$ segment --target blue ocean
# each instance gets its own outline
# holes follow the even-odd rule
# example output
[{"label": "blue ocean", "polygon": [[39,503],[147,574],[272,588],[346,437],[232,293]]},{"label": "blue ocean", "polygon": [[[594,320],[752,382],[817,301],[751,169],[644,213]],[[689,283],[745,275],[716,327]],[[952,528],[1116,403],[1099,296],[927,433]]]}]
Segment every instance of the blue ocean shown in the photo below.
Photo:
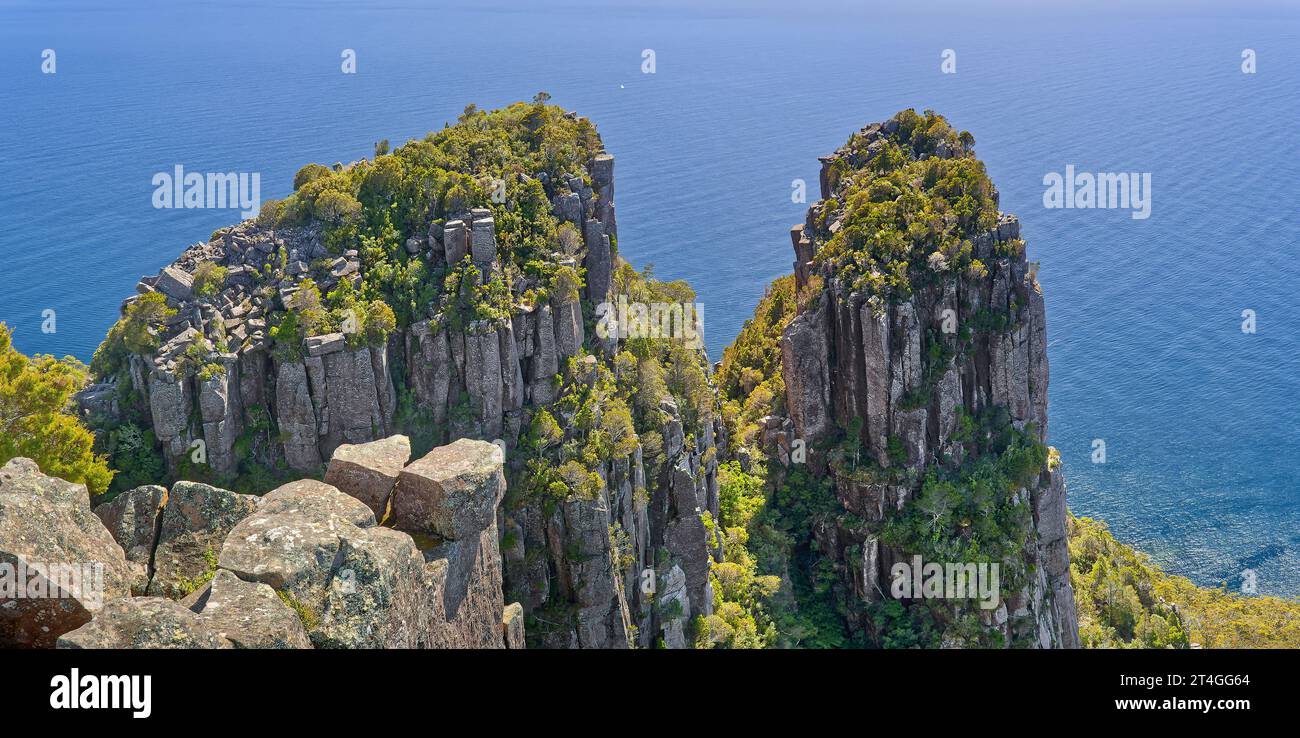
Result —
[{"label": "blue ocean", "polygon": [[[1047,299],[1051,367],[1051,442],[1061,451],[1073,512],[1105,519],[1118,537],[1200,584],[1239,587],[1241,570],[1254,569],[1261,594],[1300,595],[1300,200],[1300,9],[1283,3],[1160,4],[1134,10],[1128,3],[1051,4],[1001,2],[978,10],[967,3],[729,2],[545,3],[528,0],[337,2],[108,2],[43,0],[0,3],[0,308],[20,350],[89,358],[141,274],[153,274],[182,249],[240,218],[237,210],[154,210],[152,175],[173,170],[259,172],[263,198],[283,197],[300,165],[367,158],[379,139],[401,142],[452,121],[468,103],[491,108],[549,91],[552,101],[593,118],[616,159],[621,254],[664,279],[688,279],[700,294],[711,358],[732,340],[770,280],[792,270],[788,226],[801,219],[807,204],[792,202],[792,181],[803,178],[815,199],[818,161],[860,127],[907,107],[934,109],[974,134],[1006,211],[1018,214]],[[1151,217],[1133,220],[1125,209],[1045,209],[1043,176],[1071,165],[1079,171],[1151,173]],[[340,71],[344,49],[355,51],[356,75]],[[42,74],[44,50],[54,50],[55,74]],[[1243,51],[1252,50],[1255,73],[1243,73]],[[1244,311],[1254,311],[1254,332],[1243,332]],[[654,73],[644,73],[645,50],[653,50]],[[1096,441],[1105,443],[1105,463],[1095,463]]]}]

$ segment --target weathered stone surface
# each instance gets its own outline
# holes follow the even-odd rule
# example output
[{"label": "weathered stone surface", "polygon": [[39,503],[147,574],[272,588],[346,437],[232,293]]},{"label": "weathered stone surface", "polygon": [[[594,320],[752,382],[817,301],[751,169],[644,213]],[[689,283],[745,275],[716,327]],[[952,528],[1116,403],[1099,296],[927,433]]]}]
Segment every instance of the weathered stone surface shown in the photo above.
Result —
[{"label": "weathered stone surface", "polygon": [[469,252],[469,233],[466,228],[463,220],[448,220],[444,226],[442,242],[444,246],[447,263],[452,266],[458,264]]},{"label": "weathered stone surface", "polygon": [[891,405],[891,385],[889,371],[891,363],[888,308],[875,297],[864,303],[861,314],[865,367],[866,415],[864,425],[868,435],[871,452],[882,466],[889,465],[888,444],[888,434]]},{"label": "weathered stone surface", "polygon": [[320,481],[300,480],[266,494],[261,508],[230,531],[218,563],[244,580],[265,583],[284,595],[297,610],[315,647],[411,647],[419,644],[427,626],[428,612],[423,559],[409,535],[376,526],[373,513],[365,504]]},{"label": "weathered stone surface", "polygon": [[112,536],[123,549],[132,575],[131,594],[144,595],[152,572],[153,553],[161,523],[162,511],[168,492],[165,487],[154,485],[146,485],[121,493],[111,501],[97,506],[94,510]]},{"label": "weathered stone surface", "polygon": [[192,293],[193,277],[183,270],[173,266],[168,266],[161,271],[155,284],[154,288],[171,298],[182,301],[190,299]]},{"label": "weathered stone surface", "polygon": [[374,514],[365,504],[322,482],[306,479],[284,485],[265,495],[258,511],[242,520],[228,535],[220,553],[219,567],[230,570],[246,580],[264,582],[278,590],[313,584],[323,586],[338,548],[337,530],[344,526],[370,527],[375,524]]},{"label": "weathered stone surface", "polygon": [[312,471],[318,469],[322,463],[317,443],[317,417],[309,388],[306,369],[303,363],[283,363],[278,365],[276,383],[276,414],[286,462],[290,468],[300,471]]},{"label": "weathered stone surface", "polygon": [[532,363],[532,375],[530,379],[530,392],[532,403],[538,406],[550,405],[556,398],[554,379],[559,370],[559,356],[557,350],[553,314],[549,304],[544,304],[537,309],[536,328],[536,348]]},{"label": "weathered stone surface", "polygon": [[435,333],[427,320],[412,325],[408,337],[407,358],[412,374],[412,381],[418,404],[429,409],[434,423],[441,424],[447,420],[452,361],[447,332],[440,329]]},{"label": "weathered stone surface", "polygon": [[198,400],[208,463],[214,471],[223,474],[234,473],[239,462],[234,453],[234,445],[242,430],[242,410],[239,403],[238,383],[236,364],[232,363],[224,366],[221,372],[207,379],[197,379]]},{"label": "weathered stone surface", "polygon": [[576,300],[557,300],[554,306],[555,347],[558,357],[570,357],[576,355],[584,343],[584,329],[580,301]]},{"label": "weathered stone surface", "polygon": [[309,337],[303,342],[309,356],[323,356],[345,350],[347,348],[346,335],[339,332]]},{"label": "weathered stone surface", "polygon": [[329,463],[324,482],[365,503],[374,513],[376,519],[383,519],[387,511],[388,503],[400,472],[410,458],[411,452],[409,439],[402,435],[394,435],[387,438],[363,444],[345,444],[336,449]]},{"label": "weathered stone surface", "polygon": [[505,646],[509,649],[525,649],[524,609],[520,603],[516,602],[506,606],[503,615],[503,633]]},{"label": "weathered stone surface", "polygon": [[381,436],[391,433],[394,429],[394,422],[397,406],[397,395],[390,370],[388,353],[390,349],[386,343],[370,346],[370,356],[373,374],[375,378],[376,398],[380,414],[381,425],[377,430]]},{"label": "weathered stone surface", "polygon": [[475,218],[471,227],[471,252],[472,260],[483,275],[489,274],[495,265],[497,249],[495,237],[494,222],[491,216],[480,218]]},{"label": "weathered stone surface", "polygon": [[237,523],[255,511],[258,505],[258,497],[240,494],[200,483],[182,481],[176,483],[168,494],[154,556],[154,570],[147,594],[177,599],[191,593],[201,581],[213,573],[226,536]]},{"label": "weathered stone surface", "polygon": [[788,326],[781,339],[782,364],[790,412],[800,436],[810,447],[833,429],[829,412],[831,400],[828,360],[829,356],[826,327],[829,300],[823,299],[821,304],[813,310],[797,316]]},{"label": "weathered stone surface", "polygon": [[660,594],[657,599],[664,645],[667,649],[687,649],[685,633],[686,621],[691,611],[691,603],[687,591],[687,576],[678,564],[673,566],[661,580]]},{"label": "weathered stone surface", "polygon": [[504,609],[501,556],[494,511],[492,522],[481,532],[425,551],[425,573],[428,589],[424,597],[432,608],[421,646],[432,648],[470,648],[495,649],[504,647],[501,616]]},{"label": "weathered stone surface", "polygon": [[596,220],[588,220],[584,225],[584,238],[587,251],[585,263],[587,271],[587,296],[593,303],[598,304],[607,300],[611,282],[613,264],[609,238],[600,222]]},{"label": "weathered stone surface", "polygon": [[223,649],[231,647],[231,643],[220,635],[209,623],[203,621],[191,611],[172,601],[156,597],[136,597],[108,602],[90,622],[58,638],[57,647],[69,649],[97,649],[120,648],[149,649]]},{"label": "weathered stone surface", "polygon": [[611,519],[604,491],[595,499],[571,498],[565,501],[563,508],[566,537],[569,544],[566,554],[569,578],[574,584],[574,596],[577,606],[576,629],[580,646],[584,648],[621,649],[628,647],[630,624],[630,617],[624,596],[622,579],[617,576],[610,540]]},{"label": "weathered stone surface", "polygon": [[169,463],[189,450],[190,436],[188,426],[192,404],[192,396],[189,381],[172,376],[150,373],[148,387],[149,405],[154,433],[162,445],[165,457]]},{"label": "weathered stone surface", "polygon": [[9,578],[16,582],[21,572],[26,575],[25,596],[0,598],[0,647],[51,647],[60,635],[85,624],[109,600],[130,596],[132,574],[122,550],[101,521],[91,510],[86,486],[43,475],[34,460],[14,458],[0,468],[0,566],[14,568]]},{"label": "weathered stone surface", "polygon": [[365,443],[383,435],[385,423],[380,406],[370,348],[364,347],[355,351],[344,351],[324,356],[328,429],[321,441],[320,453],[330,455],[341,443]]},{"label": "weathered stone surface", "polygon": [[682,454],[672,471],[672,502],[676,513],[669,522],[665,531],[665,546],[680,564],[686,576],[686,585],[691,607],[690,616],[711,615],[712,601],[706,594],[711,563],[706,529],[701,518],[703,510],[687,454]]},{"label": "weathered stone surface", "polygon": [[436,448],[424,457],[410,464],[401,472],[392,504],[392,520],[398,529],[437,536],[451,540],[469,539],[495,523],[496,509],[504,494],[506,484],[503,469],[504,455],[495,444],[461,438],[449,445]]},{"label": "weathered stone surface", "polygon": [[478,415],[473,434],[483,438],[496,439],[502,435],[503,421],[503,380],[499,336],[484,320],[473,324],[464,336],[465,348],[464,380],[471,407],[478,408]]},{"label": "weathered stone surface", "polygon": [[211,627],[217,635],[231,642],[234,647],[245,649],[300,649],[311,648],[311,642],[297,614],[266,584],[245,582],[229,571],[219,569],[212,580],[198,617],[199,621]]}]

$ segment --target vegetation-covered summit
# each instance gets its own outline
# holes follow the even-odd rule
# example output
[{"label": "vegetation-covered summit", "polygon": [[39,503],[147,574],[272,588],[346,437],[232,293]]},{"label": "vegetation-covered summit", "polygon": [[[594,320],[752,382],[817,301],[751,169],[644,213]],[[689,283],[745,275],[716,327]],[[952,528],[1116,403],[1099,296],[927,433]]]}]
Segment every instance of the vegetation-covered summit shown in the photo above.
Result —
[{"label": "vegetation-covered summit", "polygon": [[928,110],[921,115],[910,109],[900,112],[882,126],[855,133],[837,153],[827,175],[833,196],[821,204],[818,218],[833,233],[817,256],[818,262],[828,262],[856,288],[885,296],[908,297],[915,282],[932,273],[971,271],[979,275],[986,267],[973,257],[971,240],[997,223],[997,196],[983,163],[974,154],[974,137],[968,132],[957,132],[943,116]]}]

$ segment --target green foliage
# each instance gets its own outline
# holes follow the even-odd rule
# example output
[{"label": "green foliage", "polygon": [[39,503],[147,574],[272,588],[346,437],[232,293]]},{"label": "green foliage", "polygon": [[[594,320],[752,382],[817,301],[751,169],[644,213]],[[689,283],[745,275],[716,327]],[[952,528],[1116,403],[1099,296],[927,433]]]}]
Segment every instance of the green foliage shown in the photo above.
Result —
[{"label": "green foliage", "polygon": [[124,316],[113,325],[105,339],[92,356],[91,370],[96,377],[107,378],[123,375],[126,371],[128,358],[131,354],[146,354],[155,351],[159,345],[156,330],[162,323],[175,315],[176,311],[168,306],[165,296],[154,291],[140,296],[127,307]]},{"label": "green foliage", "polygon": [[1103,522],[1070,516],[1068,523],[1072,586],[1074,590],[1082,646],[1092,648],[1188,648],[1194,643],[1206,648],[1300,648],[1300,598],[1285,599],[1266,596],[1246,596],[1221,588],[1198,587],[1186,578],[1169,575],[1153,564],[1148,556],[1115,540]]},{"label": "green foliage", "polygon": [[210,261],[204,261],[197,266],[193,275],[192,288],[193,295],[200,298],[212,297],[219,293],[224,285],[228,270],[224,267]]},{"label": "green foliage", "polygon": [[92,497],[106,492],[114,476],[105,456],[94,451],[94,436],[70,410],[72,394],[83,387],[88,378],[87,368],[71,356],[60,360],[48,355],[25,356],[13,348],[10,328],[0,322],[0,466],[17,456],[34,460],[44,473],[73,482],[85,483]]},{"label": "green foliage", "polygon": [[298,191],[304,186],[314,181],[331,175],[333,170],[323,165],[313,163],[303,166],[295,175],[293,181],[293,187],[294,191]]},{"label": "green foliage", "polygon": [[1038,475],[1046,469],[1047,451],[1030,433],[1014,429],[1004,408],[992,408],[974,422],[977,429],[968,442],[970,456],[958,470],[930,466],[920,491],[900,512],[888,517],[881,539],[909,554],[921,554],[925,560],[953,562],[1001,562],[1003,591],[1015,592],[1023,582],[1022,548],[1030,536],[1032,517],[1027,494],[1016,494],[1035,483]]},{"label": "green foliage", "polygon": [[761,418],[783,412],[785,390],[781,369],[780,335],[796,312],[795,280],[792,274],[773,281],[755,309],[753,318],[746,322],[734,342],[724,350],[721,366],[716,377],[722,405],[722,416],[727,426],[732,452],[744,447],[754,453],[760,445]]},{"label": "green foliage", "polygon": [[319,625],[320,617],[313,609],[303,603],[287,590],[276,590],[276,593],[284,604],[292,610],[297,616],[304,628],[310,632]]},{"label": "green foliage", "polygon": [[108,492],[113,496],[142,485],[159,484],[164,480],[165,470],[164,461],[160,452],[156,450],[156,440],[152,431],[143,429],[133,423],[126,423],[108,432],[105,447],[111,468],[116,471]]},{"label": "green foliage", "polygon": [[215,576],[218,566],[218,553],[210,546],[205,549],[203,556],[205,564],[205,570],[194,577],[180,577],[177,586],[179,596],[184,597],[200,589],[209,583]]},{"label": "green foliage", "polygon": [[760,575],[759,560],[749,551],[750,527],[765,504],[764,479],[744,473],[736,461],[721,464],[718,471],[720,506],[720,517],[716,524],[704,514],[707,529],[714,535],[721,534],[723,539],[724,561],[713,564],[710,575],[714,594],[713,614],[699,621],[696,630],[696,646],[704,648],[765,648],[777,643],[777,629],[768,614],[764,604],[780,590],[781,577],[773,575]]},{"label": "green foliage", "polygon": [[[909,109],[895,115],[896,131],[886,135],[882,146],[859,132],[845,146],[847,154],[832,166],[831,177],[834,197],[821,212],[824,225],[838,219],[842,224],[816,256],[818,263],[832,262],[841,278],[854,289],[881,296],[905,298],[911,294],[914,284],[937,267],[956,273],[968,268],[976,272],[984,267],[971,259],[971,239],[995,225],[997,216],[994,189],[982,162],[974,157],[972,136],[954,131],[944,118],[928,110],[922,116]],[[857,169],[847,166],[850,160],[863,162]],[[948,152],[945,156],[936,155],[942,148]]]}]

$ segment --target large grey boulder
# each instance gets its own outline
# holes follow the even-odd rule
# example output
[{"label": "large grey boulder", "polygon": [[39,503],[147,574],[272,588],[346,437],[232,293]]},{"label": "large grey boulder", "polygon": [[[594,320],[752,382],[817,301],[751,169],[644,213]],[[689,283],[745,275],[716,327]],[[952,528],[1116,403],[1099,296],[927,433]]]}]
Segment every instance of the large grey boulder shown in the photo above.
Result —
[{"label": "large grey boulder", "polygon": [[173,266],[168,266],[161,271],[154,285],[155,289],[170,297],[182,302],[189,300],[192,294],[193,280],[192,276],[180,268]]},{"label": "large grey boulder", "polygon": [[469,539],[495,523],[496,510],[504,495],[506,483],[503,471],[504,455],[498,446],[482,441],[459,439],[451,444],[433,449],[429,454],[407,466],[400,474],[392,505],[392,518],[396,528],[416,533],[435,535],[448,540]]},{"label": "large grey boulder", "polygon": [[[52,647],[59,636],[84,624],[111,599],[129,597],[133,576],[121,547],[91,509],[86,487],[43,474],[33,460],[16,457],[0,468],[0,647]],[[12,587],[22,591],[5,591]]]},{"label": "large grey boulder", "polygon": [[186,596],[204,583],[216,571],[216,563],[227,534],[242,520],[257,509],[259,498],[194,482],[181,481],[174,484],[167,497],[154,555],[154,571],[148,587],[148,594],[176,599]]},{"label": "large grey boulder", "polygon": [[387,512],[388,504],[399,475],[411,455],[410,440],[404,435],[394,435],[387,438],[362,444],[345,444],[336,449],[329,463],[324,482],[365,503],[373,512],[377,520],[382,520]]},{"label": "large grey boulder", "polygon": [[260,583],[245,582],[229,571],[218,570],[201,601],[198,619],[210,626],[222,637],[230,641],[237,649],[300,649],[311,648],[311,642],[299,617],[270,586]]},{"label": "large grey boulder", "polygon": [[258,511],[238,524],[227,538],[218,564],[244,580],[268,584],[296,611],[315,647],[355,648],[416,647],[425,643],[431,616],[423,557],[410,536],[387,528],[376,527],[374,514],[364,503],[324,483],[313,480],[300,480],[268,493]]},{"label": "large grey boulder", "polygon": [[73,631],[64,634],[58,639],[57,647],[68,649],[222,649],[231,647],[230,642],[224,638],[208,623],[201,620],[191,611],[168,599],[153,597],[137,597],[116,600],[105,605],[90,622]]}]

